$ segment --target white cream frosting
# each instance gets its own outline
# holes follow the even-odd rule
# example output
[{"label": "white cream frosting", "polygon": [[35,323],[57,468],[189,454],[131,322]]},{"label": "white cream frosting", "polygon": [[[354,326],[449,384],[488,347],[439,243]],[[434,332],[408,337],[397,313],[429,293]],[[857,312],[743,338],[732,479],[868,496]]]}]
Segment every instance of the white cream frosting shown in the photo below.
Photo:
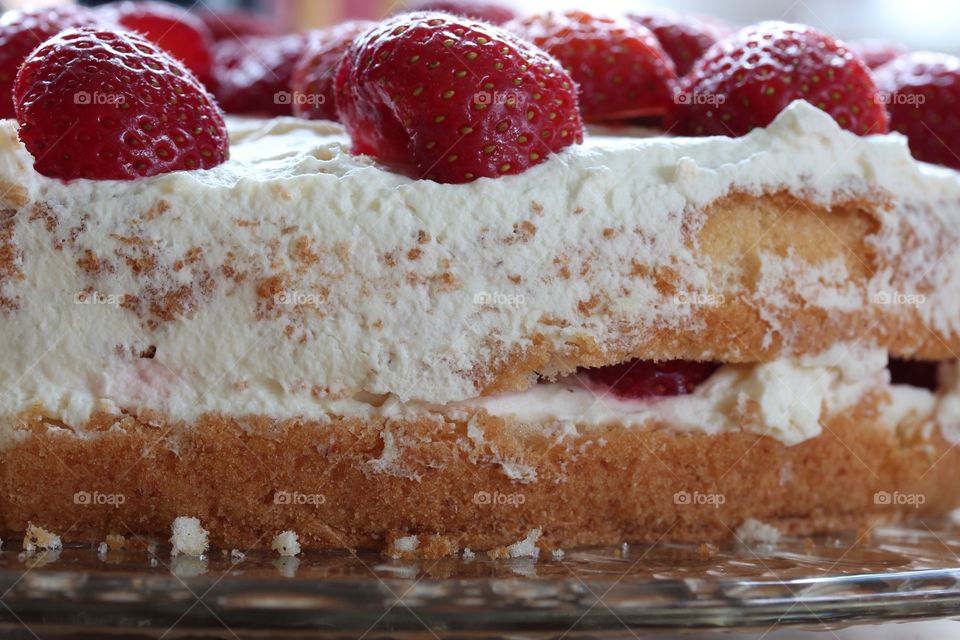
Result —
[{"label": "white cream frosting", "polygon": [[[69,425],[83,423],[92,411],[151,408],[185,421],[205,412],[315,417],[369,408],[366,396],[387,394],[399,404],[460,402],[477,396],[471,372],[507,347],[522,348],[537,333],[558,344],[588,335],[604,344],[616,322],[642,323],[643,327],[692,326],[690,305],[664,303],[653,282],[631,276],[627,256],[654,269],[670,264],[683,291],[703,291],[708,275],[687,238],[704,220],[696,211],[734,190],[758,194],[786,188],[824,205],[881,187],[896,199],[871,241],[881,251],[904,256],[902,272],[932,279],[945,294],[919,307],[931,328],[960,331],[960,251],[930,266],[921,252],[902,252],[899,228],[902,210],[926,202],[935,223],[915,230],[921,242],[937,242],[944,229],[957,229],[953,213],[960,201],[960,173],[913,162],[900,135],[857,137],[843,131],[825,113],[798,101],[770,126],[742,138],[667,139],[592,136],[521,175],[455,186],[412,180],[349,153],[349,141],[338,125],[287,119],[233,123],[231,160],[214,170],[174,173],[131,182],[77,181],[67,184],[37,175],[11,121],[0,121],[0,207],[15,211],[12,230],[19,274],[2,281],[0,295],[17,308],[1,312],[0,415],[10,416],[37,404]],[[776,362],[755,374],[725,373],[709,388],[753,396],[787,440],[812,432],[809,417],[795,415],[763,384],[783,373]],[[868,305],[863,292],[845,285],[842,265],[819,276],[806,304],[829,310]],[[594,295],[611,301],[607,318],[588,317],[577,306]],[[772,309],[783,277],[771,266],[762,273]],[[594,279],[558,278],[557,257],[576,274],[589,263]],[[811,377],[811,401],[834,392]],[[873,282],[892,288],[893,273],[879,273]],[[88,267],[91,251],[106,265],[100,273]],[[625,230],[611,238],[601,237],[607,228]],[[155,346],[152,360],[138,357]]]}]

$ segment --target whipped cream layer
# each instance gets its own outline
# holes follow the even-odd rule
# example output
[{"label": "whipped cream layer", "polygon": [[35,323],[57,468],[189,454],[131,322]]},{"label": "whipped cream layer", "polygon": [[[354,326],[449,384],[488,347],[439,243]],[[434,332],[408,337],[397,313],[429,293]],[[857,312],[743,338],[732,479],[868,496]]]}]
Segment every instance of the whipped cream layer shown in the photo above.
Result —
[{"label": "whipped cream layer", "polygon": [[[521,175],[454,186],[411,180],[349,153],[349,140],[336,124],[288,119],[233,122],[231,160],[214,170],[174,173],[131,182],[51,180],[36,173],[11,121],[0,121],[0,247],[0,346],[6,362],[0,373],[0,414],[10,416],[35,406],[70,425],[82,424],[94,411],[155,409],[169,418],[189,420],[205,412],[315,417],[346,410],[373,397],[441,405],[477,397],[477,369],[528,346],[532,334],[559,345],[587,337],[604,346],[617,324],[697,329],[691,304],[665,304],[652,278],[637,277],[631,264],[671,270],[679,291],[704,291],[709,275],[689,238],[704,224],[704,207],[730,193],[763,194],[787,189],[823,206],[882,190],[895,201],[872,240],[878,251],[903,256],[899,271],[948,291],[920,308],[931,328],[960,331],[960,252],[930,266],[921,253],[902,248],[902,211],[922,202],[938,223],[914,231],[918,242],[937,242],[938,229],[954,227],[960,195],[960,173],[913,162],[900,135],[856,138],[814,107],[798,101],[769,127],[741,138],[668,139],[592,136]],[[869,305],[864,292],[845,286],[842,272],[813,285],[806,305],[831,310]],[[604,314],[584,313],[583,303],[594,298],[609,301]],[[877,288],[890,291],[895,273],[876,273]],[[772,294],[766,304],[796,304]],[[772,293],[781,280],[768,269]]]},{"label": "whipped cream layer", "polygon": [[607,426],[634,428],[661,428],[676,432],[716,434],[744,431],[770,437],[790,447],[821,435],[826,421],[870,398],[879,407],[877,425],[892,432],[938,431],[952,444],[960,444],[960,361],[944,362],[939,364],[940,387],[934,392],[910,385],[892,384],[886,351],[842,342],[818,354],[749,365],[725,364],[688,395],[635,399],[625,398],[579,374],[535,386],[525,391],[492,395],[456,404],[459,408],[482,411],[522,424],[534,424],[561,434]]}]

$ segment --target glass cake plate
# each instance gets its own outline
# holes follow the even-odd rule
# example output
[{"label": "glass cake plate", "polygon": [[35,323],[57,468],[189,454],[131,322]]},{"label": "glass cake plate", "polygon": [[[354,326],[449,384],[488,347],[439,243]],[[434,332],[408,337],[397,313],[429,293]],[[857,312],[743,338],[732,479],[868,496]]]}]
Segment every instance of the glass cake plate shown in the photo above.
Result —
[{"label": "glass cake plate", "polygon": [[7,638],[147,638],[488,637],[505,634],[542,637],[633,636],[655,628],[700,638],[707,629],[755,629],[761,633],[777,624],[809,629],[836,629],[854,624],[960,616],[960,528],[955,517],[817,539],[786,538],[773,545],[661,545],[574,550],[562,556],[493,560],[479,554],[471,562],[458,558],[398,561],[367,553],[306,552],[296,559],[251,551],[241,561],[216,551],[205,558],[170,557],[168,548],[155,553],[71,548],[24,557],[17,549],[0,551],[0,637]]}]

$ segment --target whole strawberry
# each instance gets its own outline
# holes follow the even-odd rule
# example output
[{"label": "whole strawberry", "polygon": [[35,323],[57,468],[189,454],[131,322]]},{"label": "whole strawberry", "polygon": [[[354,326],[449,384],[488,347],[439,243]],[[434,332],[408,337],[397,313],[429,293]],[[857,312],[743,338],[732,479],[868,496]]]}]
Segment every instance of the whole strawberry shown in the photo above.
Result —
[{"label": "whole strawberry", "polygon": [[199,81],[176,60],[154,44],[132,33],[99,30],[70,30],[48,40],[26,59],[15,80],[15,104],[20,138],[35,159],[35,170],[47,176],[68,180],[79,178],[127,180],[174,171],[212,168],[228,158],[228,138],[221,111]]},{"label": "whole strawberry", "polygon": [[561,62],[579,86],[581,110],[585,121],[597,121],[663,115],[669,108],[675,80],[674,66],[654,35],[645,27],[625,19],[600,17],[580,11],[571,10],[563,13],[550,12],[510,22],[506,27],[541,47]]},{"label": "whole strawberry", "polygon": [[241,10],[223,11],[217,11],[204,7],[198,9],[195,13],[205,24],[215,42],[226,40],[240,40],[248,36],[266,36],[279,35],[280,31],[277,25],[271,22],[267,16]]},{"label": "whole strawberry", "polygon": [[913,156],[920,160],[960,169],[960,65],[960,59],[952,55],[924,52],[913,52],[897,58],[875,70],[875,77],[890,115],[890,128],[906,135]]},{"label": "whole strawberry", "polygon": [[684,15],[667,9],[652,9],[641,12],[630,13],[626,16],[651,30],[654,34],[662,47],[670,57],[674,64],[678,75],[686,74],[703,53],[718,40],[731,34],[731,29],[723,27],[720,22],[712,22],[688,14]]},{"label": "whole strawberry", "polygon": [[107,18],[114,20],[127,30],[136,32],[158,45],[187,66],[207,87],[212,79],[212,55],[210,49],[213,41],[210,32],[202,21],[196,16],[169,3],[151,0],[126,0],[104,6],[102,10]]},{"label": "whole strawberry", "polygon": [[292,79],[293,106],[294,116],[310,119],[338,120],[335,90],[336,73],[343,55],[356,37],[373,26],[373,22],[359,21],[345,23],[313,33],[306,51],[294,67]]},{"label": "whole strawberry", "polygon": [[558,62],[539,49],[494,26],[441,13],[401,14],[356,38],[344,57],[337,76],[337,97],[340,116],[351,137],[354,153],[369,154],[414,176],[447,183],[463,183],[479,178],[521,173],[566,146],[583,142],[575,85]]},{"label": "whole strawberry", "polygon": [[214,53],[215,92],[218,100],[225,111],[229,113],[268,116],[292,115],[293,96],[290,92],[293,68],[303,55],[307,44],[307,37],[299,33],[280,36],[251,37],[240,40],[225,40],[215,44]]},{"label": "whole strawberry", "polygon": [[906,47],[898,43],[880,39],[861,39],[848,42],[849,48],[862,59],[865,64],[871,69],[875,69],[900,56],[908,52]]},{"label": "whole strawberry", "polygon": [[887,132],[887,115],[870,72],[860,59],[838,41],[807,26],[776,22],[768,22],[747,28],[711,47],[683,79],[667,125],[673,132],[683,135],[712,135],[741,136],[758,127],[765,127],[793,100],[804,100],[830,114],[841,127],[861,135]]},{"label": "whole strawberry", "polygon": [[0,118],[14,118],[13,86],[18,68],[32,51],[44,41],[64,30],[72,28],[96,26],[105,22],[95,11],[71,5],[64,6],[6,11],[0,18]]},{"label": "whole strawberry", "polygon": [[413,12],[424,11],[437,11],[487,22],[496,25],[501,25],[515,17],[515,12],[505,4],[489,0],[414,0],[407,4],[407,11]]}]

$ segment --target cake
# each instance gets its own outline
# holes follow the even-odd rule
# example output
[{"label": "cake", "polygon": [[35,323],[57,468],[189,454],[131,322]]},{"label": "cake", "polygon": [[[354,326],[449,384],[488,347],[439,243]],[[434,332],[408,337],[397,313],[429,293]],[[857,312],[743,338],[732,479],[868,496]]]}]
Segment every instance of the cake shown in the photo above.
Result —
[{"label": "cake", "polygon": [[[797,99],[768,124],[738,137],[673,137],[643,129],[600,127],[517,174],[451,185],[412,176],[354,151],[349,125],[287,117],[227,119],[230,159],[206,169],[167,171],[130,180],[62,179],[40,174],[15,120],[0,120],[0,301],[3,392],[0,400],[0,530],[14,534],[39,525],[70,543],[102,541],[107,534],[168,539],[184,554],[215,548],[381,548],[397,552],[511,549],[507,555],[582,545],[724,540],[744,531],[805,535],[948,511],[960,503],[954,487],[960,478],[960,257],[957,253],[960,173],[914,160],[900,134],[855,135],[818,107]],[[629,397],[622,385],[636,362],[710,362],[694,385],[671,397]],[[887,365],[900,359],[940,363],[935,388],[901,383]]]}]

